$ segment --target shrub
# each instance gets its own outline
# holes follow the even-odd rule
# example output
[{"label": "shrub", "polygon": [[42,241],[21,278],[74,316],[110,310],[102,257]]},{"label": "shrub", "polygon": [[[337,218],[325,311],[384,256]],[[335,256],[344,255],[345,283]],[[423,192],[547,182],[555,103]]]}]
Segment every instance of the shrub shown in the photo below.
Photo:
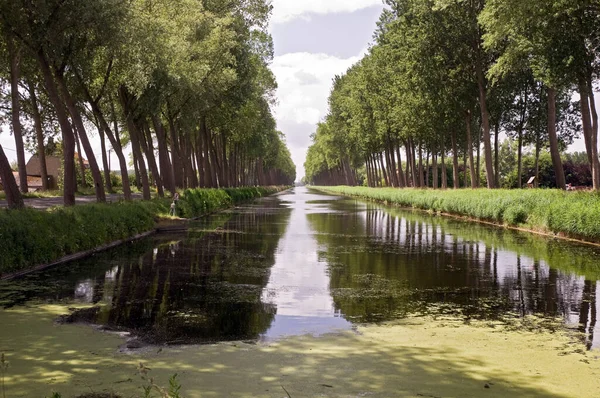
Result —
[{"label": "shrub", "polygon": [[[0,209],[0,275],[20,270],[39,264],[49,263],[70,254],[93,249],[111,242],[128,238],[153,229],[158,216],[169,214],[170,199],[156,199],[151,201],[120,202],[111,204],[91,204],[66,208],[60,207],[44,211],[32,209],[12,210]],[[243,201],[274,193],[282,189],[277,187],[261,188],[215,189],[200,189],[184,191],[179,202],[178,215],[189,218],[201,216]]]},{"label": "shrub", "polygon": [[168,211],[168,203],[165,199],[146,202],[123,202],[112,204],[93,204],[68,208],[57,208],[46,211],[30,209],[0,211],[0,274],[15,271],[36,264],[47,263],[70,254],[91,249],[113,241],[124,239],[152,229],[157,215]]}]

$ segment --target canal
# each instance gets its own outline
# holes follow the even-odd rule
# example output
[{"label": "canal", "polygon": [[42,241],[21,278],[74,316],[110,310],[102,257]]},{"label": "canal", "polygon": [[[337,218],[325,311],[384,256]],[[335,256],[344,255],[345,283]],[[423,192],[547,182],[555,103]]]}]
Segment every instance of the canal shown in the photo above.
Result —
[{"label": "canal", "polygon": [[[44,308],[62,308],[66,316],[53,318],[45,327],[89,329],[98,335],[115,334],[126,338],[112,349],[126,356],[165,346],[177,347],[232,342],[254,345],[276,344],[283,339],[309,335],[315,337],[359,333],[357,328],[423,317],[435,319],[451,317],[465,324],[473,322],[509,325],[516,329],[539,332],[571,331],[577,338],[578,349],[586,351],[600,348],[600,326],[597,322],[600,269],[600,248],[563,241],[510,230],[324,194],[301,187],[192,222],[188,231],[164,233],[96,256],[0,285],[0,325],[13,323],[11,333],[29,326],[15,324],[9,314]],[[11,347],[4,334],[0,346],[18,362],[19,347]]]}]

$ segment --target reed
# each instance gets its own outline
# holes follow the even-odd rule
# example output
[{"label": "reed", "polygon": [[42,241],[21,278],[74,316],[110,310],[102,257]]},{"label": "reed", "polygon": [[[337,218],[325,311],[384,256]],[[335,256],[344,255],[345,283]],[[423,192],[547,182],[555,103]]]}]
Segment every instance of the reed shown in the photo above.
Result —
[{"label": "reed", "polygon": [[528,229],[593,242],[600,244],[600,194],[595,192],[567,192],[559,190],[541,189],[513,190],[464,189],[460,190],[433,190],[354,187],[340,186],[336,187],[314,187],[322,191],[372,200],[403,207],[461,216],[508,226]]}]

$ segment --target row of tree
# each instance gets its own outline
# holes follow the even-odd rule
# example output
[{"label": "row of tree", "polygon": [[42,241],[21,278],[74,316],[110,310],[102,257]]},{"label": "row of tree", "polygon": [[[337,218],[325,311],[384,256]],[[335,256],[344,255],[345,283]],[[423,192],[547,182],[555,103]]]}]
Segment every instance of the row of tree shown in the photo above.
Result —
[{"label": "row of tree", "polygon": [[[273,44],[267,29],[272,6],[265,0],[17,0],[0,0],[0,69],[6,122],[10,121],[16,146],[21,192],[27,192],[24,144],[28,135],[44,165],[44,144],[56,134],[62,144],[64,205],[73,205],[77,182],[75,176],[75,147],[80,145],[88,160],[97,200],[104,201],[106,192],[111,190],[107,153],[108,144],[119,159],[125,199],[132,197],[124,148],[130,144],[135,170],[140,179],[144,198],[149,199],[153,181],[159,195],[181,188],[290,184],[295,180],[295,169],[282,134],[278,131],[271,111],[276,83],[269,64],[273,56]],[[0,146],[0,170],[10,206],[23,205],[4,152]],[[91,132],[100,133],[102,168],[98,163],[90,141]],[[42,167],[42,181],[47,182],[47,171]]]},{"label": "row of tree", "polygon": [[[459,164],[464,163],[463,186],[494,188],[500,186],[499,163],[499,138],[503,133],[517,142],[518,186],[523,184],[522,159],[524,146],[532,146],[537,160],[542,150],[550,149],[557,187],[565,188],[566,182],[560,154],[582,131],[594,189],[600,189],[600,164],[598,156],[598,123],[593,86],[598,81],[600,34],[600,4],[593,0],[385,0],[388,6],[381,16],[370,52],[344,75],[335,78],[329,100],[330,112],[315,132],[305,165],[307,182],[328,185],[357,183],[357,170],[365,164],[368,186],[418,187],[427,186],[424,176],[424,163],[432,165],[432,188],[447,188],[446,168],[442,166],[440,177],[438,165],[451,162],[453,187],[460,187]],[[485,170],[484,179],[479,177],[480,158]]]}]

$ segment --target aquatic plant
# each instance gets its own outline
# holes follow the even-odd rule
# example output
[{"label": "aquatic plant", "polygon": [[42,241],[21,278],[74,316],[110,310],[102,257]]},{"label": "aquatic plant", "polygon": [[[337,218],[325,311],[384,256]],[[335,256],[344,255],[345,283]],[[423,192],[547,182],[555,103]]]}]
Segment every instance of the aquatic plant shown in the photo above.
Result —
[{"label": "aquatic plant", "polygon": [[6,398],[5,381],[5,375],[8,369],[8,362],[6,361],[5,354],[1,352],[0,357],[0,387],[2,394],[2,398]]},{"label": "aquatic plant", "polygon": [[160,398],[183,398],[180,394],[181,386],[177,379],[178,375],[176,374],[172,375],[169,379],[169,384],[168,388],[162,387],[155,382],[153,378],[148,375],[151,369],[147,367],[142,363],[140,363],[138,369],[141,379],[146,383],[142,388],[144,392],[144,398],[151,398],[153,392],[158,393]]}]

